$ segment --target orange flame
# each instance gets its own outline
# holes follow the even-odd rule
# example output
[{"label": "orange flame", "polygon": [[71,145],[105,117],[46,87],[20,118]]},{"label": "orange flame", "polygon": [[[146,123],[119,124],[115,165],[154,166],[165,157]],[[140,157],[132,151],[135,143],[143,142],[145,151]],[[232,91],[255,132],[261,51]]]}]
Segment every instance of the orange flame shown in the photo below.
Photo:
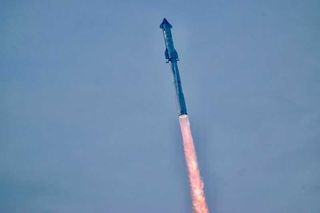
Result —
[{"label": "orange flame", "polygon": [[189,119],[187,115],[180,115],[179,118],[183,142],[185,158],[187,166],[190,186],[192,202],[193,209],[195,213],[208,213],[208,209],[207,204],[205,198],[204,190],[204,186],[200,173],[198,166],[197,159],[190,127]]}]

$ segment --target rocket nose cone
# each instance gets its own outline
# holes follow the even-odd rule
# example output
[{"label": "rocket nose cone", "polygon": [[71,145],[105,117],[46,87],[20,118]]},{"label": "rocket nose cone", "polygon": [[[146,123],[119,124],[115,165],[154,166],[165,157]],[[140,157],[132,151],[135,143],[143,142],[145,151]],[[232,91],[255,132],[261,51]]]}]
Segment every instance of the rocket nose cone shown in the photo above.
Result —
[{"label": "rocket nose cone", "polygon": [[160,25],[161,30],[162,29],[169,28],[169,29],[173,27],[172,26],[166,19],[165,17]]}]

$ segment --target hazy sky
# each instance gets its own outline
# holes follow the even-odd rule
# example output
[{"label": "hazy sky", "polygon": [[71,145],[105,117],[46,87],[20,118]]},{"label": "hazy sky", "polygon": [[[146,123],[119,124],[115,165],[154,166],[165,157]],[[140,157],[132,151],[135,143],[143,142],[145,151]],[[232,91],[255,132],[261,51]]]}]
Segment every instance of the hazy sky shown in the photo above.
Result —
[{"label": "hazy sky", "polygon": [[76,213],[98,212],[119,213],[124,212],[191,213],[188,183],[178,123],[174,91],[170,66],[165,63],[163,38],[159,25],[165,16],[171,23],[175,45],[180,57],[179,66],[195,141],[209,207],[213,213],[320,213],[320,12],[320,2],[316,0],[228,1],[224,0],[208,1],[149,1],[145,0],[127,1],[79,1],[73,0],[33,1],[1,0],[0,6],[0,213]]}]

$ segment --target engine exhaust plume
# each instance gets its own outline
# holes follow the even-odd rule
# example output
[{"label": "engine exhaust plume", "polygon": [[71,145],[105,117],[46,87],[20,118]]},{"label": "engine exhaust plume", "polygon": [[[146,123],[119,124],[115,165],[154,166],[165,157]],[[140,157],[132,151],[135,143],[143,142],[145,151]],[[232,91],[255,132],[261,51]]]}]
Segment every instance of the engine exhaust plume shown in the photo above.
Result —
[{"label": "engine exhaust plume", "polygon": [[189,181],[191,193],[193,209],[195,213],[208,213],[208,209],[205,198],[204,189],[204,185],[200,173],[197,161],[196,152],[194,147],[192,135],[189,120],[188,115],[180,115],[179,118],[180,126],[182,135],[184,151],[185,158],[187,166]]}]

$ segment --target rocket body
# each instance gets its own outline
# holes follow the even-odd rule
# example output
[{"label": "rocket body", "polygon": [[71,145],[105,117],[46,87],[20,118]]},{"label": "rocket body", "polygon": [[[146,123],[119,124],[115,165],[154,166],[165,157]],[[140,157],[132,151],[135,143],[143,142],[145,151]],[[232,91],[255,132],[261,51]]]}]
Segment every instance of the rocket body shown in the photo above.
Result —
[{"label": "rocket body", "polygon": [[187,114],[187,110],[184,96],[182,88],[180,76],[177,61],[179,60],[178,57],[177,51],[175,50],[171,31],[172,25],[165,19],[164,19],[160,26],[163,32],[164,39],[166,48],[165,53],[165,58],[167,59],[167,63],[169,63],[170,62],[173,75],[174,82],[176,94],[178,102],[179,111],[179,115],[185,115]]}]

